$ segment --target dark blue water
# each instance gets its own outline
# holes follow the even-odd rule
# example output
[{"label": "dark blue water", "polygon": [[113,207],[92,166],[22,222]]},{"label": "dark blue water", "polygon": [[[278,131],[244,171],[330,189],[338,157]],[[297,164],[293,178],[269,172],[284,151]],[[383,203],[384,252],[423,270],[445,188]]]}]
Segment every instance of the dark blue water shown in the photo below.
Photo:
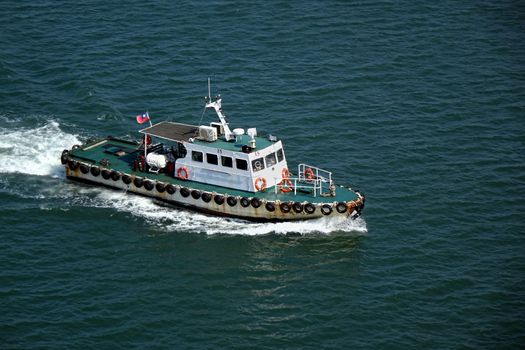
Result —
[{"label": "dark blue water", "polygon": [[[525,6],[520,2],[444,1],[438,3],[325,1],[321,2],[227,2],[128,1],[124,4],[102,1],[3,1],[0,12],[0,294],[0,343],[2,348],[99,348],[408,349],[518,349],[525,345],[525,69]],[[162,206],[143,198],[66,181],[59,159],[62,150],[94,136],[133,136],[139,128],[133,116],[148,110],[154,121],[170,120],[192,124],[200,121],[208,76],[212,79],[214,92],[223,95],[223,108],[233,127],[257,127],[260,134],[271,133],[283,138],[289,163],[307,162],[333,171],[337,182],[359,188],[368,196],[364,216],[357,221],[260,224],[211,217]]]}]

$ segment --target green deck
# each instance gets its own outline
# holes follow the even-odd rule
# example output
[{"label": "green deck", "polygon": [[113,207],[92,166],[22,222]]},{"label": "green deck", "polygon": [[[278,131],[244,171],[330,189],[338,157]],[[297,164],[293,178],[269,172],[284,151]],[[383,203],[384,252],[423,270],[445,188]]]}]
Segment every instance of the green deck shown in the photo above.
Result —
[{"label": "green deck", "polygon": [[[155,174],[156,173],[133,171],[133,163],[143,151],[138,149],[138,144],[134,142],[115,139],[101,139],[82,146],[82,147],[70,151],[70,156],[75,159],[90,164],[101,166],[100,161],[105,160],[109,161],[108,169],[113,169],[120,172],[136,176],[201,190],[210,192],[223,193],[247,197],[256,197],[269,200],[292,201],[313,201],[318,202],[331,203],[335,201],[350,201],[358,199],[357,194],[351,190],[343,187],[337,187],[336,193],[336,197],[323,197],[319,196],[315,197],[311,194],[298,192],[295,195],[293,191],[286,193],[279,192],[275,193],[275,187],[268,188],[264,191],[254,193],[191,181],[186,181],[178,179],[163,173]],[[231,144],[223,147],[236,147],[234,143],[222,141],[225,144]],[[260,144],[261,149],[268,145]],[[217,142],[213,142],[215,148]],[[234,149],[231,150],[238,151],[238,148]],[[269,145],[271,141],[267,141]]]}]

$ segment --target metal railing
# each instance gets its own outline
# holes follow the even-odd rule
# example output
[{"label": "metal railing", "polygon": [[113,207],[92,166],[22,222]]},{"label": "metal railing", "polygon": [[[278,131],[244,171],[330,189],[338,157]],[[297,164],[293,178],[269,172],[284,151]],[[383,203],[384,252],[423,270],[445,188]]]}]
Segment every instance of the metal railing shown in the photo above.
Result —
[{"label": "metal railing", "polygon": [[314,197],[323,196],[330,194],[330,188],[332,184],[332,173],[323,169],[305,164],[299,164],[298,169],[298,177],[280,178],[276,178],[275,194],[279,191],[288,192],[293,191],[296,195],[298,190],[305,193],[311,193]]}]

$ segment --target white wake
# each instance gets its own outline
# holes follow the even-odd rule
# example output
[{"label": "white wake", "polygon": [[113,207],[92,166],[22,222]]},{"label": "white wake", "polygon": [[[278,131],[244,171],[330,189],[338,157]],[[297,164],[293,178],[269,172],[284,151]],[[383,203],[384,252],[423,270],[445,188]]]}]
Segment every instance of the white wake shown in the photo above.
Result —
[{"label": "white wake", "polygon": [[171,232],[178,231],[204,233],[209,235],[220,234],[246,235],[287,234],[293,233],[302,235],[344,233],[367,234],[367,228],[365,220],[361,218],[355,220],[339,218],[324,218],[293,222],[265,223],[255,223],[242,220],[206,215],[168,206],[160,205],[151,199],[127,194],[115,191],[103,191],[98,196],[99,204],[124,212],[143,219],[150,225],[161,231]]},{"label": "white wake", "polygon": [[58,123],[54,121],[50,121],[44,125],[31,128],[24,127],[16,128],[10,128],[0,127],[0,173],[15,173],[45,176],[60,177],[63,173],[63,169],[61,169],[60,157],[63,149],[71,148],[72,145],[80,143],[77,137],[61,130]]}]

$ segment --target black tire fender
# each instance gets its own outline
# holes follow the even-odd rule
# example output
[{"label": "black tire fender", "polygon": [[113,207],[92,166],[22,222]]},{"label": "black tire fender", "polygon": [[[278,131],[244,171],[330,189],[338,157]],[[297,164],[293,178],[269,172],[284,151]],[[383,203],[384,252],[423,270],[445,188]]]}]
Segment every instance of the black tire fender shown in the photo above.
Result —
[{"label": "black tire fender", "polygon": [[230,195],[227,199],[227,201],[228,205],[232,207],[236,205],[237,203],[237,199],[235,197],[231,196]]},{"label": "black tire fender", "polygon": [[248,198],[244,197],[243,196],[240,200],[240,202],[241,206],[245,208],[249,206],[250,204],[250,200]]},{"label": "black tire fender", "polygon": [[343,214],[341,213],[345,213],[347,211],[347,207],[346,203],[342,202],[338,202],[340,203],[337,203],[336,208],[337,212]]},{"label": "black tire fender", "polygon": [[287,202],[283,202],[281,203],[280,203],[279,207],[282,213],[289,213],[291,209],[291,207],[289,203]]},{"label": "black tire fender", "polygon": [[321,213],[324,215],[330,215],[332,212],[332,206],[328,204],[323,204],[321,207]]},{"label": "black tire fender", "polygon": [[75,170],[78,169],[79,165],[79,163],[71,159],[69,159],[68,162],[68,166],[71,170]]},{"label": "black tire fender", "polygon": [[129,185],[132,181],[131,177],[128,175],[126,174],[122,176],[122,181],[127,185]]},{"label": "black tire fender", "polygon": [[157,182],[155,186],[157,191],[160,193],[162,193],[166,191],[166,186],[165,184],[161,182]]},{"label": "black tire fender", "polygon": [[181,196],[185,198],[189,196],[190,194],[190,190],[188,188],[184,187],[183,186],[180,190],[180,192]]},{"label": "black tire fender", "polygon": [[201,198],[205,203],[209,203],[210,202],[212,198],[212,194],[208,192],[203,192],[201,196]]},{"label": "black tire fender", "polygon": [[191,193],[192,198],[196,200],[200,199],[201,195],[201,191],[197,190],[192,190]]},{"label": "black tire fender", "polygon": [[138,188],[141,188],[143,186],[144,182],[143,178],[139,177],[136,177],[133,181],[134,185]]},{"label": "black tire fender", "polygon": [[101,171],[100,172],[100,168],[97,166],[92,166],[90,170],[91,174],[95,177],[99,176]]},{"label": "black tire fender", "polygon": [[149,180],[146,180],[144,183],[144,188],[149,191],[153,190],[153,189],[155,186],[153,182]]},{"label": "black tire fender", "polygon": [[63,150],[61,157],[61,162],[64,166],[68,161],[68,159],[69,151],[67,150]]},{"label": "black tire fender", "polygon": [[276,208],[275,207],[275,202],[266,202],[265,206],[266,210],[270,212],[274,212]]},{"label": "black tire fender", "polygon": [[172,195],[176,192],[176,188],[172,184],[168,184],[166,187],[166,192],[171,195]]},{"label": "black tire fender", "polygon": [[85,174],[89,173],[89,169],[90,170],[88,165],[84,164],[80,164],[79,166],[80,170],[83,174]]},{"label": "black tire fender", "polygon": [[107,169],[102,169],[101,174],[103,178],[107,180],[108,179],[111,177],[111,172]]},{"label": "black tire fender", "polygon": [[218,194],[214,196],[214,201],[217,205],[221,205],[225,203],[224,202],[225,200],[223,195]]},{"label": "black tire fender", "polygon": [[304,209],[307,214],[313,214],[315,212],[316,208],[312,203],[307,203],[304,205]]},{"label": "black tire fender", "polygon": [[293,210],[297,213],[301,213],[303,210],[303,205],[299,202],[294,202],[292,206]]},{"label": "black tire fender", "polygon": [[257,197],[253,197],[251,200],[251,205],[255,208],[259,208],[261,206],[261,202]]},{"label": "black tire fender", "polygon": [[111,175],[110,175],[112,180],[114,181],[118,181],[120,178],[121,177],[119,172],[118,172],[114,170],[112,172],[111,170]]}]

